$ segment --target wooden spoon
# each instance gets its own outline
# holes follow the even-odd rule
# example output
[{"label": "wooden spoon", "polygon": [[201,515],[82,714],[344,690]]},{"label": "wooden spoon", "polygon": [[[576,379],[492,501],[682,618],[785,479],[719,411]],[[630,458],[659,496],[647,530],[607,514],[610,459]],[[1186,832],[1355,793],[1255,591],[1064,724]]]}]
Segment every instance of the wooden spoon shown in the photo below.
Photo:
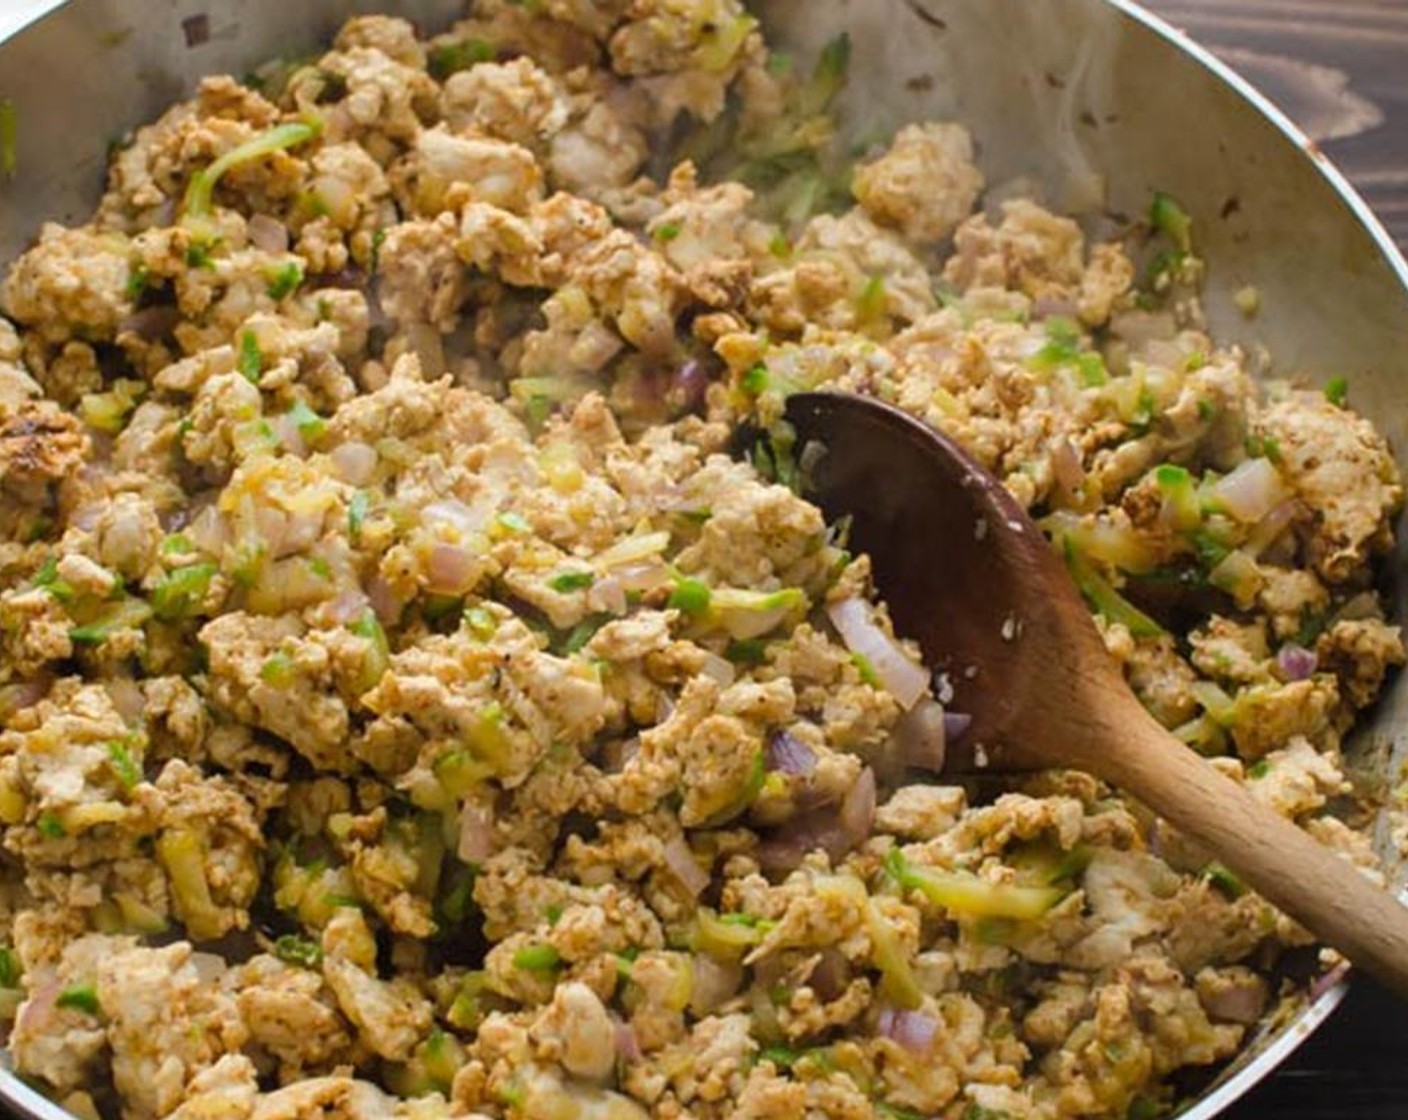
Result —
[{"label": "wooden spoon", "polygon": [[891,608],[897,631],[918,641],[930,666],[946,674],[955,693],[952,709],[972,714],[972,725],[949,755],[951,764],[999,770],[1063,767],[1085,770],[1125,790],[1178,827],[1275,905],[1401,995],[1408,998],[1408,911],[1339,857],[1220,773],[1156,722],[1128,688],[1118,665],[1108,653],[1079,592],[1049,542],[1002,485],[949,439],[906,414],[870,398],[811,392],[790,397],[785,414],[798,433],[798,449],[813,441],[824,451],[802,453],[808,493],[832,519],[850,516],[852,546],[871,555],[878,589]]}]

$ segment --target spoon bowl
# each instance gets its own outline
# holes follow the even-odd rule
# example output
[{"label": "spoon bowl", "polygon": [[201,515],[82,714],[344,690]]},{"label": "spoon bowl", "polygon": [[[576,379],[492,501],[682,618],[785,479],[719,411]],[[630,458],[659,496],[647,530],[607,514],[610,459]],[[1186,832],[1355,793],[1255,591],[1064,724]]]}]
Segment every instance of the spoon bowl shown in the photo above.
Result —
[{"label": "spoon bowl", "polygon": [[1408,909],[1176,739],[1144,710],[1106,649],[1080,593],[1047,539],[1003,486],[951,439],[893,407],[867,397],[808,392],[789,397],[784,417],[795,429],[805,493],[832,519],[851,518],[850,547],[871,555],[878,591],[889,604],[896,631],[919,642],[927,664],[948,676],[955,708],[973,716],[968,732],[950,749],[946,768],[999,770],[1062,767],[1088,771],[1139,799],[1275,905],[1402,996],[1408,998]]}]

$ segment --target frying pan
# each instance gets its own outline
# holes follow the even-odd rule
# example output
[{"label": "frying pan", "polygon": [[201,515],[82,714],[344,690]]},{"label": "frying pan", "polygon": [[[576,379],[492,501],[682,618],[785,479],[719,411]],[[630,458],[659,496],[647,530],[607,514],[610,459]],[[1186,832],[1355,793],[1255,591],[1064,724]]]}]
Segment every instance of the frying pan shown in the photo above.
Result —
[{"label": "frying pan", "polygon": [[[1206,303],[1212,335],[1269,355],[1267,370],[1318,384],[1336,375],[1349,377],[1356,406],[1390,436],[1404,466],[1408,416],[1408,267],[1369,209],[1339,173],[1279,111],[1201,47],[1127,0],[764,0],[755,4],[776,44],[805,55],[846,29],[853,39],[852,76],[842,111],[847,134],[863,140],[919,118],[958,119],[973,129],[989,184],[1021,183],[1096,227],[1142,212],[1155,189],[1170,192],[1192,213],[1207,266]],[[434,30],[461,14],[462,0],[4,0],[0,5],[0,95],[14,103],[18,124],[18,171],[0,190],[0,263],[14,258],[44,221],[81,222],[97,200],[108,143],[190,93],[202,74],[246,72],[264,59],[315,51],[350,14],[392,10]],[[1184,1120],[1210,1120],[1268,1074],[1335,1010],[1346,989],[1342,981],[1321,983],[1269,1016],[1236,1060],[1190,1098]],[[1399,677],[1349,747],[1353,767],[1368,781],[1398,772],[1408,753],[1408,678]],[[0,1107],[27,1120],[71,1120],[64,1111],[0,1067]],[[1259,289],[1262,309],[1253,321],[1237,311],[1232,295],[1250,284]],[[1402,857],[1387,851],[1387,820],[1379,820],[1378,838],[1396,882],[1402,878]],[[1405,592],[1389,575],[1396,617],[1404,617]]]}]

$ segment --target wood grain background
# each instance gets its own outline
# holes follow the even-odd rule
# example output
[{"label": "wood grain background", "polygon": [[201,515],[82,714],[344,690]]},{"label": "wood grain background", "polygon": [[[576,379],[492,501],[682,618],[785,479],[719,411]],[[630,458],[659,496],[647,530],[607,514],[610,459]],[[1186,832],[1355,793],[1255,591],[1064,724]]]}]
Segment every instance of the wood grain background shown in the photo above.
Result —
[{"label": "wood grain background", "polygon": [[[1146,5],[1212,49],[1284,109],[1348,175],[1404,249],[1408,250],[1408,0],[1144,0]],[[1273,1077],[1227,1114],[1228,1120],[1408,1120],[1408,1009],[1360,978],[1340,1012]]]}]

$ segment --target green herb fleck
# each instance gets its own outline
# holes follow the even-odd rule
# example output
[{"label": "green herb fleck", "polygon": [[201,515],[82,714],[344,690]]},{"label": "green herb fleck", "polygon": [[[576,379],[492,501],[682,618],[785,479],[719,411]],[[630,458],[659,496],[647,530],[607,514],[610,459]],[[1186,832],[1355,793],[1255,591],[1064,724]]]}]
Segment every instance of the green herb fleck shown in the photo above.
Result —
[{"label": "green herb fleck", "polygon": [[751,666],[762,665],[766,660],[766,642],[761,639],[739,639],[730,641],[725,651],[725,658],[736,665]]},{"label": "green herb fleck", "polygon": [[36,573],[33,581],[35,586],[44,589],[58,602],[71,602],[75,596],[74,590],[70,584],[58,576],[56,557],[50,556],[43,563]]},{"label": "green herb fleck", "polygon": [[275,942],[273,948],[275,957],[286,963],[309,969],[317,969],[321,963],[323,955],[321,947],[310,940],[294,934],[280,936]]},{"label": "green herb fleck", "polygon": [[293,293],[301,286],[304,280],[304,270],[298,261],[289,261],[270,270],[267,274],[266,292],[272,300],[280,301]]},{"label": "green herb fleck", "polygon": [[141,769],[132,756],[126,745],[120,741],[112,741],[107,744],[110,765],[123,786],[130,790],[142,781],[143,775]]},{"label": "green herb fleck", "polygon": [[258,386],[263,370],[263,356],[257,337],[252,330],[243,330],[239,338],[237,365],[238,370],[251,384]]},{"label": "green herb fleck", "polygon": [[305,440],[316,441],[326,432],[326,422],[323,417],[311,409],[303,400],[298,399],[289,411],[288,416],[293,422]]},{"label": "green herb fleck", "polygon": [[761,395],[769,387],[769,374],[766,365],[760,363],[753,366],[740,380],[740,385],[743,391],[753,396]]},{"label": "green herb fleck", "polygon": [[850,655],[852,663],[856,668],[863,683],[872,688],[879,689],[883,687],[883,683],[871,661],[864,653],[854,652]]},{"label": "green herb fleck", "polygon": [[100,1015],[101,1010],[95,988],[92,984],[78,984],[66,988],[60,992],[55,1001],[57,1007],[77,1010],[92,1016]]},{"label": "green herb fleck", "polygon": [[62,839],[67,835],[67,831],[62,822],[53,811],[42,812],[35,823],[41,835],[52,840]]},{"label": "green herb fleck", "polygon": [[564,638],[562,644],[562,652],[568,655],[579,652],[591,640],[604,624],[608,620],[606,616],[591,616],[576,625]]},{"label": "green herb fleck", "polygon": [[275,687],[285,687],[292,681],[294,673],[294,666],[292,660],[287,653],[280,651],[269,656],[261,667],[259,673],[261,680]]},{"label": "green herb fleck", "polygon": [[550,904],[545,911],[545,916],[550,927],[555,927],[558,922],[561,918],[564,912],[564,908],[558,904]]},{"label": "green herb fleck", "polygon": [[0,987],[11,989],[19,988],[22,972],[19,961],[15,953],[9,947],[0,948]]},{"label": "green herb fleck", "polygon": [[1232,900],[1236,900],[1247,893],[1247,888],[1238,876],[1220,862],[1214,861],[1204,867],[1201,874],[1203,878],[1227,897]]},{"label": "green herb fleck", "polygon": [[352,496],[348,506],[348,522],[349,536],[355,540],[359,538],[368,512],[369,502],[369,496],[366,491],[359,490]]},{"label": "green herb fleck", "polygon": [[432,77],[442,82],[455,73],[470,69],[478,64],[494,61],[498,52],[492,43],[477,37],[433,46],[427,54],[427,68]]},{"label": "green herb fleck", "polygon": [[1342,408],[1346,405],[1348,393],[1348,380],[1343,376],[1334,376],[1324,386],[1324,395],[1326,400],[1333,405]]},{"label": "green herb fleck", "polygon": [[219,569],[214,563],[203,562],[175,569],[162,578],[153,590],[151,601],[153,613],[159,620],[170,622],[178,621],[188,617],[198,609],[207,595],[211,581]]},{"label": "green herb fleck", "polygon": [[492,612],[482,606],[475,606],[467,609],[464,613],[465,624],[474,635],[481,640],[487,640],[493,636],[497,630],[497,623]]},{"label": "green herb fleck", "polygon": [[594,574],[586,572],[563,572],[549,580],[548,585],[555,592],[565,594],[591,587],[595,580]]},{"label": "green herb fleck", "polygon": [[212,261],[211,247],[207,242],[199,241],[190,243],[185,254],[185,262],[188,268],[201,269],[209,267]]},{"label": "green herb fleck", "polygon": [[1191,251],[1191,232],[1192,222],[1186,211],[1170,195],[1158,191],[1152,200],[1149,213],[1149,223],[1158,231],[1168,237],[1181,252],[1186,253]]},{"label": "green herb fleck", "polygon": [[654,239],[663,243],[673,242],[682,234],[683,230],[680,224],[673,222],[660,224],[653,232]]},{"label": "green herb fleck", "polygon": [[145,264],[138,262],[130,267],[128,280],[125,287],[125,294],[128,299],[135,302],[140,299],[149,286],[150,280],[149,270]]}]

